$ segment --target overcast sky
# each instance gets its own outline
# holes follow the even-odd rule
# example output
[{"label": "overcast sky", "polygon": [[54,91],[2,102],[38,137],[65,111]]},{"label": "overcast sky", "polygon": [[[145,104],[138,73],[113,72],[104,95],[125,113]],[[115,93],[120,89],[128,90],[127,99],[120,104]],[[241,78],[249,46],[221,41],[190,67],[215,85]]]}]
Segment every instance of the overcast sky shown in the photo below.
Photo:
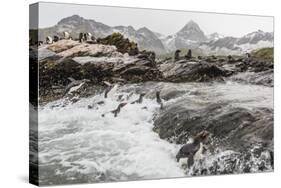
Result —
[{"label": "overcast sky", "polygon": [[127,26],[131,25],[136,29],[140,28],[144,26],[155,32],[158,32],[167,35],[173,34],[180,30],[190,19],[198,23],[205,34],[209,34],[215,32],[217,32],[226,36],[233,36],[238,37],[254,31],[261,30],[271,32],[273,31],[273,17],[261,16],[235,15],[210,13],[180,11],[162,10],[146,9],[130,8],[112,7],[100,6],[80,5],[70,4],[50,3],[40,3],[39,14],[39,27],[42,28],[55,25],[57,22],[63,18],[77,14],[87,19],[93,19],[96,21],[101,22],[107,25],[112,26],[122,25]]}]

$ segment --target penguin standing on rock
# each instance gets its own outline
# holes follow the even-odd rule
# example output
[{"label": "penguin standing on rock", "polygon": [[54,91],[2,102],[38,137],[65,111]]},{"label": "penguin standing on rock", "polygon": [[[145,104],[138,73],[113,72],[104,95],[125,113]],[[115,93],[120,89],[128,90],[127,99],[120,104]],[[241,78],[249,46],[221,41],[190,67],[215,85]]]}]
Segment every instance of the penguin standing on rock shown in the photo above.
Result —
[{"label": "penguin standing on rock", "polygon": [[52,37],[48,36],[46,38],[46,44],[52,44],[53,42],[53,41]]},{"label": "penguin standing on rock", "polygon": [[176,61],[180,60],[180,54],[181,50],[177,49],[175,52],[174,57],[174,61]]},{"label": "penguin standing on rock", "polygon": [[54,35],[53,38],[53,42],[57,42],[61,39],[56,35]]},{"label": "penguin standing on rock", "polygon": [[202,146],[204,142],[206,142],[207,139],[210,133],[204,130],[196,135],[193,142],[188,144],[186,144],[180,148],[180,149],[176,156],[177,161],[178,163],[181,158],[188,158],[188,167],[191,167],[193,165],[194,161],[194,156],[199,150]]}]

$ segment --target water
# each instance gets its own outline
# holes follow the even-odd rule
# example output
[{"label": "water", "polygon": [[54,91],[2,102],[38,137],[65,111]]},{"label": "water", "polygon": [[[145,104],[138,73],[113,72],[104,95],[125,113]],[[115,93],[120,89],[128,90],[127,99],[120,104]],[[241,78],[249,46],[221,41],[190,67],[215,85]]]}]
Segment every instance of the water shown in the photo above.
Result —
[{"label": "water", "polygon": [[[56,177],[48,177],[51,172],[68,181],[81,181],[92,182],[122,180],[180,177],[184,176],[184,172],[174,158],[179,146],[171,144],[159,138],[157,134],[152,131],[153,125],[152,117],[158,111],[159,105],[153,100],[145,99],[142,104],[127,104],[121,111],[116,118],[110,111],[114,109],[118,106],[119,102],[116,101],[118,96],[110,95],[105,101],[102,95],[91,98],[83,99],[76,103],[63,108],[51,108],[52,103],[40,110],[39,117],[40,124],[39,131],[39,151],[40,155],[39,159],[42,171],[41,183],[58,183]],[[103,100],[106,104],[98,106],[98,109],[88,109],[87,105]],[[137,99],[138,95],[132,95],[131,100]],[[61,100],[55,103],[57,104],[65,102]],[[79,180],[80,174],[84,177]],[[105,117],[100,116],[105,113]],[[48,174],[43,172],[50,172]]]},{"label": "water", "polygon": [[[182,94],[164,102],[164,104],[172,103],[183,98],[193,99],[198,105],[211,102],[231,101],[231,105],[234,105],[251,109],[260,107],[273,109],[273,88],[264,86],[241,84],[229,81],[225,83],[186,83],[182,84],[162,83],[150,83],[126,85],[119,88],[115,87],[109,94],[108,98],[104,99],[103,95],[97,95],[90,98],[82,99],[73,104],[66,104],[68,100],[64,99],[50,103],[39,109],[39,144],[40,184],[78,183],[149,179],[179,177],[195,175],[237,173],[243,172],[239,166],[244,165],[243,161],[245,157],[233,151],[225,151],[218,148],[215,153],[208,153],[198,156],[192,168],[187,170],[182,164],[176,162],[175,156],[181,145],[173,144],[159,138],[158,134],[152,131],[153,127],[153,119],[159,111],[159,106],[152,97],[157,89],[164,91],[175,91]],[[267,152],[261,156],[247,156],[253,164],[260,163],[263,157],[266,169],[272,170]],[[125,99],[133,91],[145,91],[147,95],[142,104],[129,104],[135,100],[139,97],[134,93],[129,100]],[[124,102],[129,102],[122,109],[116,118],[110,111],[115,109],[121,101],[117,101],[119,95],[123,95]],[[248,172],[259,171],[258,167],[252,165]],[[237,169],[227,167],[235,162]],[[93,109],[88,109],[87,106],[94,104]],[[104,104],[96,105],[100,101],[104,101]]]}]

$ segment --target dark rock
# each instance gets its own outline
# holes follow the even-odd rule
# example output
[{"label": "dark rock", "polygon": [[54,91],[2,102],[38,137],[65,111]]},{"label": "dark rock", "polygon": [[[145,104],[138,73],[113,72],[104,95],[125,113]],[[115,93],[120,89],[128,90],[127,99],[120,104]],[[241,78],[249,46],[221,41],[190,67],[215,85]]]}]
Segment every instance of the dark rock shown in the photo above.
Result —
[{"label": "dark rock", "polygon": [[164,79],[174,82],[184,82],[189,81],[187,82],[197,81],[202,82],[214,80],[220,80],[224,77],[230,76],[233,73],[231,72],[223,69],[216,66],[217,65],[212,65],[205,62],[194,62],[181,60],[179,61],[174,63],[170,63],[162,64],[160,67],[161,72],[163,72]]},{"label": "dark rock", "polygon": [[140,52],[139,51],[137,44],[133,42],[130,42],[129,39],[125,38],[124,37],[122,34],[118,33],[114,33],[104,38],[101,38],[97,39],[97,43],[103,44],[106,45],[112,45],[116,46],[117,50],[122,53],[127,53],[130,55],[136,55]]},{"label": "dark rock", "polygon": [[228,103],[220,103],[200,105],[195,103],[186,97],[174,103],[166,106],[164,110],[160,111],[154,122],[155,123],[154,130],[159,134],[160,138],[168,140],[174,140],[174,142],[183,144],[187,142],[189,137],[195,135],[203,130],[206,130],[212,134],[216,138],[221,140],[220,145],[236,150],[241,150],[241,148],[249,148],[252,144],[263,143],[269,148],[271,148],[273,136],[273,114],[271,109],[259,108],[252,110],[244,108],[229,107]]}]

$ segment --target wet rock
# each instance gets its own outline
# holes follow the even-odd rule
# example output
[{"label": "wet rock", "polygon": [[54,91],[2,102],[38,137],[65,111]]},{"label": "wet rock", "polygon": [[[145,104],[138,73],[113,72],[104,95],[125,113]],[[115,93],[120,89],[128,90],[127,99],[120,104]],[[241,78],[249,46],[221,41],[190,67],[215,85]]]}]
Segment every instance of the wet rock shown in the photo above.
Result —
[{"label": "wet rock", "polygon": [[160,138],[185,145],[189,138],[195,135],[202,130],[207,130],[216,138],[221,140],[220,145],[235,150],[239,150],[247,148],[254,144],[260,143],[264,143],[269,150],[272,146],[273,132],[273,118],[272,109],[262,108],[249,109],[240,107],[230,107],[227,102],[223,103],[202,103],[198,104],[187,97],[186,98],[182,98],[176,102],[165,106],[165,108],[157,116],[154,121],[154,131],[159,134]]},{"label": "wet rock", "polygon": [[197,81],[202,82],[216,80],[220,80],[224,77],[231,75],[231,72],[218,67],[216,65],[212,65],[205,62],[197,62],[182,60],[181,60],[174,63],[169,63],[161,64],[159,69],[162,72],[165,79],[174,82],[184,82],[189,81],[187,82]]},{"label": "wet rock", "polygon": [[274,80],[273,69],[270,69],[270,70],[259,72],[258,73],[252,72],[247,72],[239,73],[230,77],[231,80],[243,83],[249,83],[259,85],[261,85],[273,87],[274,82],[272,81]]}]

